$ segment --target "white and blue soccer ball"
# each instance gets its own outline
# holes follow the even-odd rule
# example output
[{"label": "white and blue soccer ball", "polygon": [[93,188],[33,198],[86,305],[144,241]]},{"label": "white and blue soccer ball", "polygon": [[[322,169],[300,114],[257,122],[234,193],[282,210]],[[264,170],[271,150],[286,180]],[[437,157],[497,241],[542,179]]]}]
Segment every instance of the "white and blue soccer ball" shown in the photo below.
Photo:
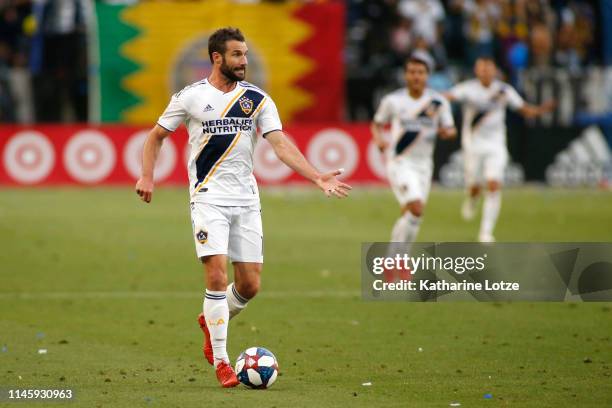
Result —
[{"label": "white and blue soccer ball", "polygon": [[278,374],[278,365],[277,360],[273,353],[266,349],[261,347],[251,347],[244,351],[237,359],[235,367],[235,371],[240,382],[248,387],[256,389],[264,389],[268,388],[276,381]]}]

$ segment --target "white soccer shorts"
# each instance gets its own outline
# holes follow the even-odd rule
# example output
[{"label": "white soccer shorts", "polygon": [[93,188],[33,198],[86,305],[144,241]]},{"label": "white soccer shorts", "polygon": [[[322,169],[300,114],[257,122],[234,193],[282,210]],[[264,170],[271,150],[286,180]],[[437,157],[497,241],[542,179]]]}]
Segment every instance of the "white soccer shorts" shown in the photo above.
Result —
[{"label": "white soccer shorts", "polygon": [[496,181],[503,184],[505,170],[507,165],[509,156],[506,149],[492,149],[480,151],[466,150],[463,151],[464,159],[464,178],[466,186],[472,186],[481,184],[487,181]]},{"label": "white soccer shorts", "polygon": [[390,161],[387,166],[387,174],[393,192],[400,205],[403,206],[410,202],[417,201],[426,202],[428,197],[431,185],[432,170],[431,168],[415,166],[405,161]]},{"label": "white soccer shorts", "polygon": [[229,256],[231,262],[246,262],[263,263],[263,233],[261,217],[261,208],[259,204],[250,206],[221,206],[203,203],[191,203],[191,216],[197,256],[201,257],[220,254]]}]

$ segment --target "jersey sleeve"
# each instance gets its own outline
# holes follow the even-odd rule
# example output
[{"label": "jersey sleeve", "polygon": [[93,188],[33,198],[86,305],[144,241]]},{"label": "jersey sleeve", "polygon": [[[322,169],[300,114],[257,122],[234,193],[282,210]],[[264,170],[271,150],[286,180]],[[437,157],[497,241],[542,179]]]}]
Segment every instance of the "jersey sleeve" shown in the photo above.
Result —
[{"label": "jersey sleeve", "polygon": [[453,98],[459,102],[461,102],[465,100],[467,96],[468,93],[467,84],[463,83],[460,83],[451,88],[448,92]]},{"label": "jersey sleeve", "polygon": [[392,117],[392,104],[391,100],[389,96],[384,96],[375,114],[373,119],[375,123],[382,125],[386,125],[391,121]]},{"label": "jersey sleeve", "polygon": [[442,101],[440,115],[440,126],[445,128],[454,127],[454,119],[452,114],[452,110],[449,102],[446,98],[442,98]]},{"label": "jersey sleeve", "polygon": [[262,109],[256,120],[257,122],[257,126],[262,133],[263,137],[264,137],[269,133],[276,130],[282,130],[282,124],[275,104],[271,98],[267,97],[265,101]]},{"label": "jersey sleeve", "polygon": [[158,118],[157,124],[169,131],[175,131],[186,118],[187,116],[187,112],[184,108],[181,102],[180,97],[176,94],[172,96],[172,97],[168,105],[162,115]]},{"label": "jersey sleeve", "polygon": [[515,89],[511,86],[507,86],[505,89],[506,97],[507,95],[508,105],[509,107],[515,110],[521,109],[524,105],[525,103],[523,99]]}]

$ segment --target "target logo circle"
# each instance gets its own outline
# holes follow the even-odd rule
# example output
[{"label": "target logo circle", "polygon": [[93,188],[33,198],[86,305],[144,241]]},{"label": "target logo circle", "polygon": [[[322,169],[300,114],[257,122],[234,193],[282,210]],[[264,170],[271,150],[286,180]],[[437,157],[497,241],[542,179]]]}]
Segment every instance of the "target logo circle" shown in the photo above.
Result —
[{"label": "target logo circle", "polygon": [[73,135],[65,146],[63,156],[64,165],[69,175],[76,180],[83,183],[96,183],[101,181],[107,177],[112,171],[116,162],[116,154],[114,145],[104,133],[94,130],[83,130]]},{"label": "target logo circle", "polygon": [[52,170],[55,163],[55,152],[52,144],[42,133],[34,131],[23,131],[14,135],[7,143],[4,150],[3,159],[4,165],[7,172],[15,181],[25,184],[33,184],[41,181],[47,177]]},{"label": "target logo circle", "polygon": [[383,180],[387,179],[386,163],[385,158],[385,154],[379,150],[376,144],[371,140],[367,148],[367,162],[370,169],[374,175]]},{"label": "target logo circle", "polygon": [[342,130],[338,129],[327,129],[316,133],[310,142],[307,151],[307,156],[310,162],[317,168],[322,171],[328,171],[343,168],[345,172],[339,177],[346,178],[351,176],[357,166],[359,158],[358,146],[349,134]]},{"label": "target logo circle", "polygon": [[[142,152],[145,140],[150,131],[144,130],[133,134],[126,144],[123,154],[123,162],[129,174],[135,179],[139,179],[141,175]],[[155,165],[154,178],[155,181],[161,181],[165,179],[171,174],[175,167],[177,159],[177,150],[174,143],[170,138],[166,138],[163,143]]]},{"label": "target logo circle", "polygon": [[[256,145],[253,156],[254,162],[254,172],[256,177],[261,180],[266,182],[273,183],[280,182],[289,177],[293,172],[293,170],[286,166],[277,156],[271,144],[266,141],[261,140]],[[293,143],[293,139],[286,133],[285,134]]]}]

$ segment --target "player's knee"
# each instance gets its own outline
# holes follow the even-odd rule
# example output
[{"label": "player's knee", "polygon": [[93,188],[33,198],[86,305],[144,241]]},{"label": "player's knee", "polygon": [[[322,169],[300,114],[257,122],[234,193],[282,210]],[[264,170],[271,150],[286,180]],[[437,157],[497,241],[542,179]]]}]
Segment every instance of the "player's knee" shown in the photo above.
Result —
[{"label": "player's knee", "polygon": [[213,290],[224,290],[227,286],[228,280],[226,271],[225,266],[221,259],[217,259],[214,257],[206,257],[202,259],[205,268],[207,288]]},{"label": "player's knee", "polygon": [[493,180],[491,180],[487,182],[487,187],[488,191],[493,192],[499,191],[501,187],[501,183],[499,181]]},{"label": "player's knee", "polygon": [[224,270],[220,269],[216,269],[207,269],[207,288],[214,290],[224,290],[227,286],[228,282],[227,275]]},{"label": "player's knee", "polygon": [[409,203],[405,206],[403,210],[403,214],[410,213],[414,216],[417,217],[422,217],[424,209],[424,204],[420,201],[414,201]]}]

